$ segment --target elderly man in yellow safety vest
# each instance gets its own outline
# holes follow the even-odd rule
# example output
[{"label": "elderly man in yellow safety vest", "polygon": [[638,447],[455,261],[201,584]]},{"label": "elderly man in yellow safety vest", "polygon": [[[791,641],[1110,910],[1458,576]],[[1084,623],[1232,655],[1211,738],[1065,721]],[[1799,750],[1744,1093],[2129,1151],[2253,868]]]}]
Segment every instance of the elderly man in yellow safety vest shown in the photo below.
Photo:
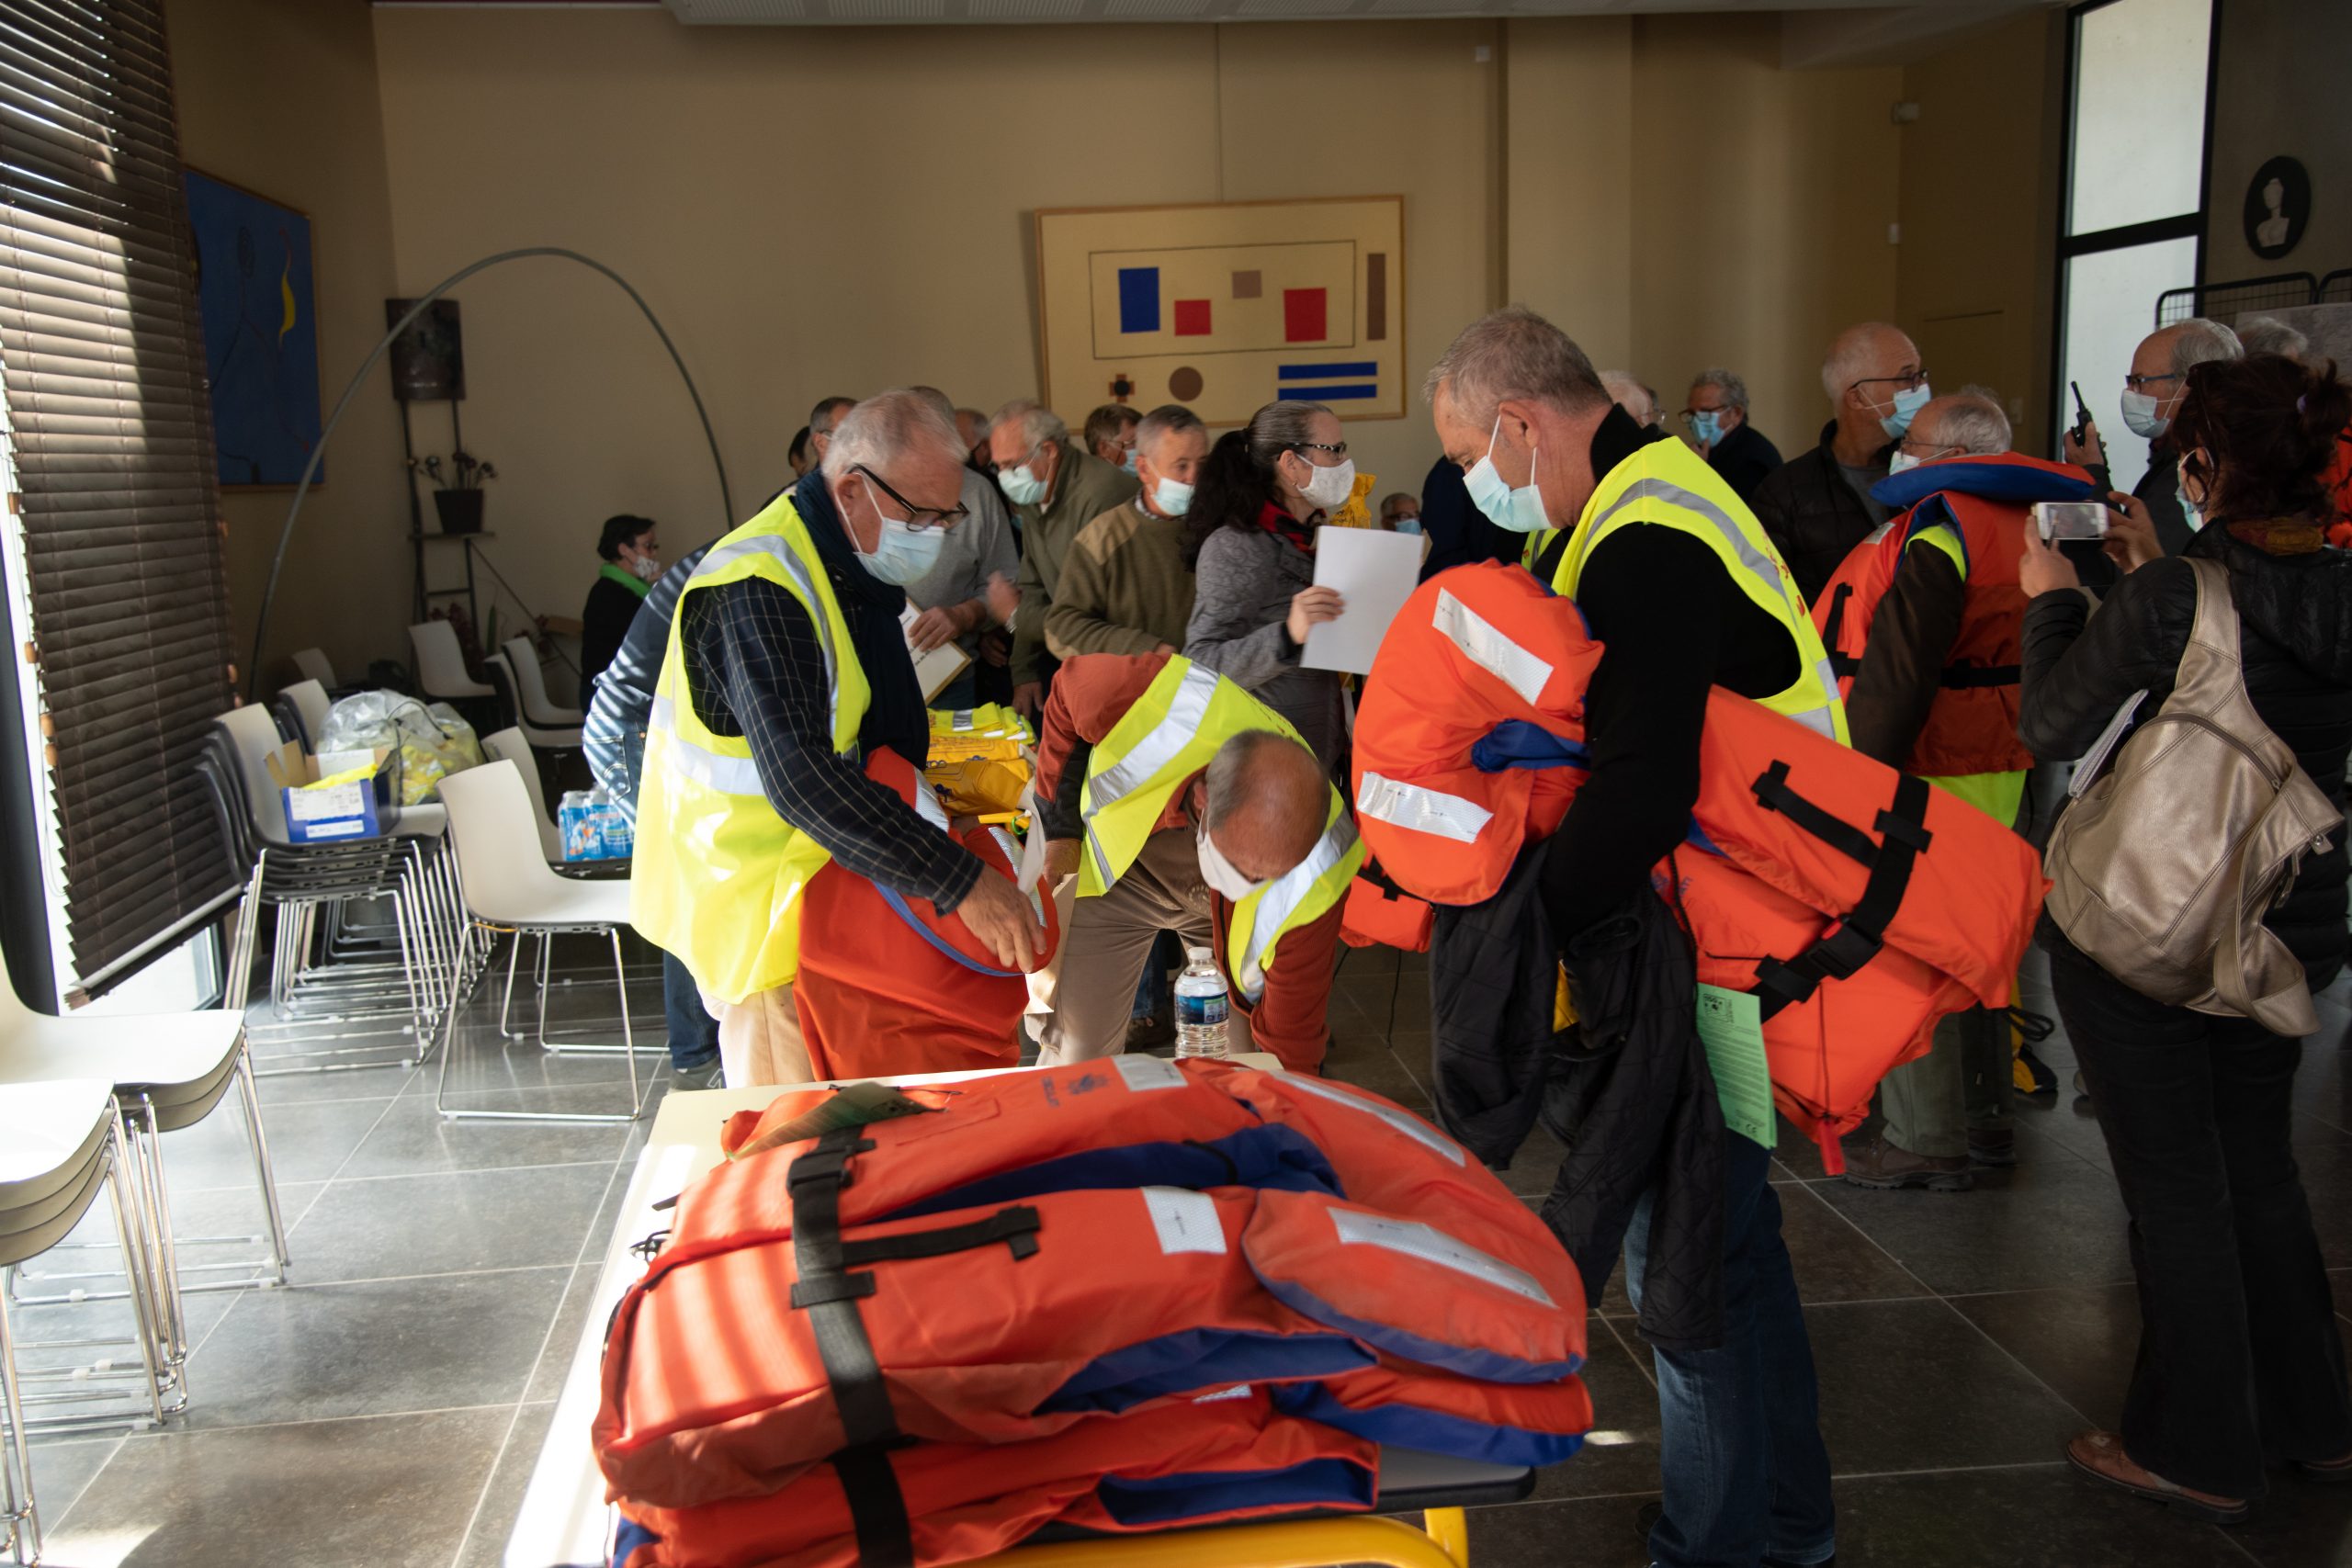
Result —
[{"label": "elderly man in yellow safety vest", "polygon": [[1077,897],[1062,934],[1062,966],[1040,1043],[1048,1064],[1114,1054],[1122,1048],[1138,978],[1158,931],[1175,931],[1192,946],[1210,950],[1226,984],[1229,1048],[1271,1051],[1292,1071],[1316,1070],[1328,1044],[1327,1014],[1343,897],[1364,855],[1352,822],[1312,753],[1287,722],[1226,677],[1176,656],[1090,654],[1064,662],[1045,711],[1036,784],[1051,874],[1077,874]]},{"label": "elderly man in yellow safety vest", "polygon": [[1009,968],[1034,968],[1044,933],[1028,899],[887,786],[868,778],[862,758],[888,746],[920,770],[928,756],[929,719],[899,623],[908,583],[935,562],[946,531],[961,523],[964,446],[952,423],[914,391],[891,390],[854,406],[835,426],[821,465],[712,547],[679,596],[647,735],[632,886],[632,921],[649,940],[683,960],[718,1014],[725,1077],[730,1085],[802,1081],[809,1069],[791,992],[802,941],[865,940],[860,933],[800,931],[799,896],[815,872],[833,860],[887,889],[958,919]]}]

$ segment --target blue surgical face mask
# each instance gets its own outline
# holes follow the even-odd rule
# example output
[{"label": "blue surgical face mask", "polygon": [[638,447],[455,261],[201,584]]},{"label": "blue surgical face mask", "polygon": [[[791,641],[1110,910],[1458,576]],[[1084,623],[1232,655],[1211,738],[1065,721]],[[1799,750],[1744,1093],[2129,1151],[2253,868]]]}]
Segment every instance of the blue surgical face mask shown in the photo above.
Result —
[{"label": "blue surgical face mask", "polygon": [[1153,491],[1153,500],[1159,511],[1170,517],[1182,516],[1188,512],[1196,487],[1165,477],[1157,479]]},{"label": "blue surgical face mask", "polygon": [[1917,388],[1899,390],[1894,394],[1892,412],[1879,416],[1882,428],[1890,438],[1899,438],[1906,433],[1915,416],[1932,398],[1931,387],[1923,380]]},{"label": "blue surgical face mask", "polygon": [[[946,529],[934,525],[919,531],[911,529],[904,518],[893,518],[881,512],[877,503],[875,510],[880,527],[874,551],[856,550],[865,570],[881,581],[903,586],[923,577],[938,560],[945,541]],[[854,535],[853,548],[857,548]]]},{"label": "blue surgical face mask", "polygon": [[2177,497],[2185,519],[2192,533],[2202,529],[2205,520],[2200,508],[2188,496],[2184,486],[2177,483]]},{"label": "blue surgical face mask", "polygon": [[1122,469],[1130,474],[1139,474],[1137,451],[1134,448],[1129,448],[1125,451],[1121,465]]},{"label": "blue surgical face mask", "polygon": [[1492,451],[1499,431],[1499,412],[1485,456],[1464,474],[1464,483],[1472,500],[1495,525],[1509,530],[1529,535],[1550,527],[1538,484],[1533,482],[1535,461],[1540,446],[1530,453],[1531,483],[1514,488],[1502,479],[1493,461]]},{"label": "blue surgical face mask", "polygon": [[2154,395],[2127,388],[2121,394],[2121,414],[2127,428],[2143,438],[2152,440],[2162,436],[2169,427],[2170,420],[2158,414],[2162,400]]},{"label": "blue surgical face mask", "polygon": [[1046,481],[1035,474],[1028,464],[1018,467],[1000,469],[997,477],[1000,486],[1009,500],[1016,505],[1035,504],[1044,498],[1046,488]]},{"label": "blue surgical face mask", "polygon": [[1721,440],[1723,434],[1719,411],[1698,411],[1691,415],[1690,424],[1694,437],[1702,444],[1711,447]]},{"label": "blue surgical face mask", "polygon": [[1416,516],[1398,516],[1393,520],[1393,531],[1401,534],[1419,536],[1422,531],[1419,517]]}]

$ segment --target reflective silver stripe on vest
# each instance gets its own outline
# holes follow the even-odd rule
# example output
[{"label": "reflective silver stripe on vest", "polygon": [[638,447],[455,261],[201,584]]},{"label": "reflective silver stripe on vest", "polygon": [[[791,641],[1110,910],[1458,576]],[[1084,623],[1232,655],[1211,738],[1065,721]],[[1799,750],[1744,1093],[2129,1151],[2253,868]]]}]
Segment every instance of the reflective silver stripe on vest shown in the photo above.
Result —
[{"label": "reflective silver stripe on vest", "polygon": [[1168,713],[1121,760],[1088,780],[1086,788],[1093,802],[1085,812],[1083,826],[1099,876],[1106,889],[1117,876],[1094,828],[1095,818],[1104,810],[1130,795],[1177,758],[1200,732],[1219,678],[1216,672],[1195,664],[1187,671],[1170,702]]},{"label": "reflective silver stripe on vest", "polygon": [[831,714],[839,715],[840,689],[833,630],[825,621],[824,601],[805,565],[781,536],[765,533],[716,547],[707,554],[688,581],[685,588],[692,589],[699,580],[751,555],[763,554],[775,560],[800,592],[800,598],[816,626],[817,638],[822,650],[827,676],[828,702]]},{"label": "reflective silver stripe on vest", "polygon": [[1446,590],[1441,590],[1432,616],[1432,626],[1476,664],[1496,676],[1529,704],[1536,703],[1554,671],[1553,664],[1519,644]]},{"label": "reflective silver stripe on vest", "polygon": [[943,804],[926,779],[918,774],[915,789],[915,808],[924,820],[944,833],[949,830],[950,821]]},{"label": "reflective silver stripe on vest", "polygon": [[1368,769],[1361,775],[1356,802],[1358,812],[1391,825],[1473,844],[1493,814],[1467,798],[1392,780]]},{"label": "reflective silver stripe on vest", "polygon": [[[1756,549],[1734,520],[1711,500],[1664,479],[1645,478],[1636,481],[1594,521],[1596,532],[1621,511],[1642,499],[1657,499],[1695,513],[1707,520],[1731,547],[1741,566],[1786,605],[1790,595],[1781,562]],[[1835,739],[1836,721],[1831,706],[1825,705],[1785,715]],[[1838,683],[1826,660],[1817,662],[1814,671],[1823,692],[1835,694]]]},{"label": "reflective silver stripe on vest", "polygon": [[1331,871],[1357,842],[1359,835],[1353,823],[1343,810],[1302,863],[1269,885],[1260,896],[1238,978],[1245,996],[1254,1006],[1263,992],[1262,955],[1318,881]]},{"label": "reflective silver stripe on vest", "polygon": [[765,798],[765,792],[752,758],[732,756],[708,750],[686,739],[677,732],[673,700],[657,694],[652,705],[649,730],[660,734],[670,767],[704,786],[723,794]]},{"label": "reflective silver stripe on vest", "polygon": [[1386,1249],[1464,1274],[1548,1308],[1556,1305],[1537,1278],[1428,1224],[1335,1207],[1330,1211],[1339,1241],[1344,1245],[1366,1245]]}]

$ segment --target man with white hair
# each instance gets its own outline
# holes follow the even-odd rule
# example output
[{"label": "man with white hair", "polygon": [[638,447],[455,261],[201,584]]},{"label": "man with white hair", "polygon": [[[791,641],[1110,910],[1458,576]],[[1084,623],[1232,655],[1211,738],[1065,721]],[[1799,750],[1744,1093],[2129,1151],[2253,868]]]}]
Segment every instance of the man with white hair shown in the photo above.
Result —
[{"label": "man with white hair", "polygon": [[1696,375],[1689,390],[1681,420],[1702,455],[1743,501],[1750,501],[1763,479],[1783,463],[1777,447],[1748,422],[1748,392],[1743,378],[1724,367],[1710,367]]},{"label": "man with white hair", "polygon": [[[1474,322],[1452,344],[1426,384],[1437,434],[1477,505],[1498,525],[1523,535],[1552,530],[1536,574],[1577,604],[1603,650],[1587,685],[1585,724],[1589,772],[1535,865],[1543,920],[1525,925],[1554,951],[1505,955],[1546,976],[1573,943],[1655,903],[1650,871],[1683,840],[1699,791],[1699,751],[1711,691],[1719,684],[1843,740],[1842,708],[1817,635],[1755,517],[1688,446],[1615,407],[1581,349],[1555,326],[1521,307]],[[1764,1145],[1704,1122],[1708,1080],[1678,1071],[1675,1114],[1696,1129],[1668,1143],[1609,1122],[1570,1130],[1584,1170],[1552,1194],[1544,1214],[1574,1252],[1609,1245],[1609,1216],[1595,1211],[1598,1189],[1643,1194],[1623,1231],[1627,1283],[1657,1360],[1663,1512],[1646,1537],[1658,1568],[1824,1563],[1835,1554],[1833,1507],[1811,1353]],[[1481,1158],[1507,1154],[1490,1131],[1520,1095],[1535,1092],[1557,1119],[1575,1114],[1566,1084],[1498,1084],[1465,1059],[1500,1047],[1488,1040],[1453,1054],[1450,1000],[1493,980],[1494,952],[1442,918],[1430,953],[1441,1113],[1456,1135],[1485,1142]],[[1548,1039],[1550,981],[1540,1002]]]},{"label": "man with white hair", "polygon": [[1900,329],[1881,321],[1848,327],[1833,340],[1822,367],[1822,385],[1833,412],[1816,447],[1790,460],[1758,482],[1747,500],[1810,604],[1853,547],[1890,514],[1869,492],[1886,474],[1894,446],[1932,394],[1917,347]]},{"label": "man with white hair", "polygon": [[[1839,569],[1819,607],[1833,656],[1854,674],[1846,705],[1854,748],[1889,765],[1920,776],[2006,824],[2018,822],[2032,761],[2017,736],[2025,600],[2018,576],[2032,502],[2096,500],[2091,481],[2081,470],[2011,454],[2011,427],[1995,394],[1973,387],[1932,400],[1917,413],[1874,496],[1899,513]],[[1973,1186],[1973,1166],[2015,1165],[2014,1133],[2007,1121],[2013,1088],[2007,1013],[1978,1007],[1950,1015],[1937,1024],[1929,1055],[1891,1070],[1882,1082],[1882,1130],[1846,1149],[1847,1181],[1867,1188],[1962,1191]]]},{"label": "man with white hair", "polygon": [[2245,355],[2275,354],[2304,363],[2310,351],[2309,337],[2301,331],[2269,315],[2242,318],[2236,324],[2235,331]]},{"label": "man with white hair", "polygon": [[1080,530],[1093,519],[1136,498],[1141,485],[1136,476],[1078,447],[1059,416],[1031,400],[1014,400],[1000,409],[990,423],[989,443],[1000,486],[1013,505],[1023,545],[1020,576],[1022,608],[1015,624],[1012,665],[1014,705],[1034,723],[1040,717],[1057,662],[1044,640],[1045,621],[1058,585],[1062,563]]},{"label": "man with white hair", "polygon": [[899,625],[906,584],[936,562],[948,531],[962,523],[963,448],[951,420],[914,391],[898,389],[856,404],[832,427],[824,463],[711,548],[679,594],[646,737],[630,920],[652,942],[682,959],[715,1010],[729,1085],[804,1081],[810,1068],[792,994],[802,939],[797,905],[808,880],[831,861],[960,921],[1009,969],[1034,968],[1044,933],[1028,898],[866,771],[860,759],[891,750],[919,771],[928,756],[929,721]]},{"label": "man with white hair", "polygon": [[[2178,491],[2178,454],[2169,438],[2170,424],[2186,393],[2188,371],[2198,363],[2240,358],[2245,352],[2236,333],[2226,325],[2203,318],[2192,318],[2149,333],[2137,347],[2124,378],[2120,412],[2128,428],[2148,441],[2148,468],[2132,492],[2154,516],[2157,540],[2168,556],[2181,554],[2195,533],[2181,504]],[[2104,491],[2111,482],[2107,452],[2094,419],[2080,441],[2069,431],[2063,444],[2065,460],[2088,468]],[[2086,574],[2083,585],[2096,590],[2104,584]]]},{"label": "man with white hair", "polygon": [[1612,400],[1641,426],[1657,423],[1658,414],[1655,398],[1645,385],[1627,371],[1612,369],[1600,372],[1600,379]]}]

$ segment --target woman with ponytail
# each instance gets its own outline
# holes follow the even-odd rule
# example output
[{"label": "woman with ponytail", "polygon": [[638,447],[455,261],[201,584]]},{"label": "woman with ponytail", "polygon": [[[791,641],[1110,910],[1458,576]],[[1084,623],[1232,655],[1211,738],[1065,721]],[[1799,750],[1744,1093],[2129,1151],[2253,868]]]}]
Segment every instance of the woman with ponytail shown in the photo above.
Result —
[{"label": "woman with ponytail", "polygon": [[1354,472],[1340,420],[1321,404],[1281,400],[1261,407],[1247,425],[1218,439],[1205,461],[1187,518],[1198,547],[1195,595],[1183,654],[1231,679],[1290,721],[1329,773],[1341,745],[1344,726],[1339,673],[1301,668],[1302,648],[1311,626],[1336,618],[1345,606],[1336,589],[1312,586],[1315,532],[1328,512],[1344,504],[1352,492]]},{"label": "woman with ponytail", "polygon": [[[2085,1433],[2068,1448],[2070,1461],[2093,1478],[2215,1523],[2234,1523],[2267,1489],[2266,1460],[2289,1462],[2307,1481],[2352,1481],[2352,1396],[2325,1266],[2290,1143],[2291,1102],[2301,1045],[2243,1017],[2211,1015],[2154,1001],[2103,971],[2044,920],[2053,988],[2127,1205],[2143,1333],[2119,1431]],[[2276,354],[2195,364],[2172,426],[2184,512],[2198,529],[2185,554],[2223,564],[2240,622],[2244,685],[2261,721],[2295,752],[2301,768],[2341,808],[2352,741],[2352,557],[2323,543],[2333,507],[2323,481],[2352,403],[2332,364],[2313,370]],[[2027,593],[2020,736],[2039,758],[2081,757],[2133,693],[2145,690],[2138,715],[2154,716],[2171,692],[2196,615],[2190,560],[2156,555],[2149,530],[2121,529],[2109,538],[2127,573],[2093,614],[2067,560],[2029,532],[2019,581]],[[2300,961],[2313,990],[2334,982],[2346,959],[2346,856],[2340,826],[2264,919]]]}]

